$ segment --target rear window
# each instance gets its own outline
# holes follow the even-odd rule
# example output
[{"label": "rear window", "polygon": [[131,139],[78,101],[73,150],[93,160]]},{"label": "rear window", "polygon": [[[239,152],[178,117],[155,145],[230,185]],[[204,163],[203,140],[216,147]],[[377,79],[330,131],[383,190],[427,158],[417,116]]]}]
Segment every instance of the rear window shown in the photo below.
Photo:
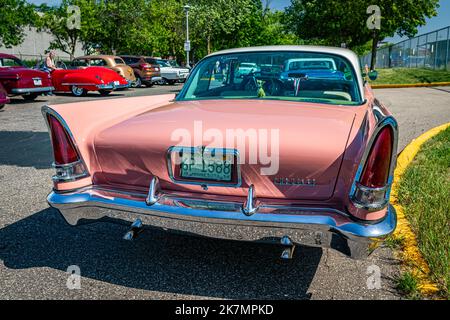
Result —
[{"label": "rear window", "polygon": [[124,60],[126,64],[134,64],[139,62],[140,60],[140,58],[132,57],[124,57],[123,60]]},{"label": "rear window", "polygon": [[124,60],[120,58],[115,58],[114,60],[116,64],[125,64]]},{"label": "rear window", "polygon": [[269,52],[239,53],[213,56],[205,59],[194,69],[187,83],[180,94],[178,100],[236,99],[267,99],[311,102],[341,105],[358,105],[362,102],[356,71],[348,60],[340,56],[324,53],[302,52],[271,51]]}]

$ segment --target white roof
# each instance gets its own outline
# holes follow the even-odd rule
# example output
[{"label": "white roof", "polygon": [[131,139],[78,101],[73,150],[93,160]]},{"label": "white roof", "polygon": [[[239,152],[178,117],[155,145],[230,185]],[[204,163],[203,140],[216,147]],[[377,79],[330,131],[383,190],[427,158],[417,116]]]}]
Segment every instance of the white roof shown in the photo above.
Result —
[{"label": "white roof", "polygon": [[347,59],[353,66],[357,75],[358,83],[363,100],[365,99],[364,94],[364,82],[361,73],[361,69],[359,59],[357,55],[352,51],[348,49],[336,47],[317,46],[297,45],[281,45],[277,46],[270,46],[248,47],[224,50],[213,53],[207,57],[211,57],[217,55],[229,54],[238,53],[261,52],[280,51],[296,51],[305,52],[320,53],[331,54],[343,57]]}]

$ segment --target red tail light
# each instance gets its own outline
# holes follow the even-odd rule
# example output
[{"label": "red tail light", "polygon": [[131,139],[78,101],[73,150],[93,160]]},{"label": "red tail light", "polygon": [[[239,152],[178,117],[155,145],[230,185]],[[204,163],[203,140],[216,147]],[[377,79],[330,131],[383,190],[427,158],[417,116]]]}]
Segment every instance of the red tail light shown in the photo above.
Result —
[{"label": "red tail light", "polygon": [[49,124],[51,131],[51,135],[53,147],[55,163],[57,165],[62,165],[74,163],[80,160],[80,158],[74,146],[74,145],[67,132],[56,118],[50,115],[47,115]]},{"label": "red tail light", "polygon": [[378,134],[372,146],[369,154],[365,162],[363,170],[359,180],[355,181],[352,198],[353,202],[358,208],[362,208],[366,210],[373,211],[381,210],[388,205],[390,189],[390,183],[389,178],[390,170],[393,154],[393,147],[394,134],[392,126],[385,126]]},{"label": "red tail light", "polygon": [[369,188],[381,188],[386,186],[388,182],[389,171],[391,162],[393,143],[393,135],[391,127],[387,125],[379,134],[371,149],[369,157],[368,157],[360,180],[360,184]]},{"label": "red tail light", "polygon": [[140,64],[140,68],[143,69],[151,69],[152,66],[148,64]]}]

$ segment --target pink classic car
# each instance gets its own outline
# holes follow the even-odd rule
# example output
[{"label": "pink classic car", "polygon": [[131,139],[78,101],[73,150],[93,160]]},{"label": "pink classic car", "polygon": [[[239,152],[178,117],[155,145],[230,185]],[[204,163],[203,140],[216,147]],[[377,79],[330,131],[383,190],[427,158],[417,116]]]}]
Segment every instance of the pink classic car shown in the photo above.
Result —
[{"label": "pink classic car", "polygon": [[[55,159],[54,189],[48,197],[49,204],[59,210],[69,224],[74,225],[96,221],[128,222],[131,226],[124,239],[133,239],[146,227],[155,227],[194,235],[237,240],[274,242],[280,244],[282,258],[291,258],[297,244],[332,248],[352,258],[363,258],[369,255],[378,244],[396,228],[396,214],[389,201],[397,148],[397,122],[374,94],[362,76],[357,56],[347,49],[309,46],[275,46],[227,50],[210,55],[197,64],[178,96],[166,95],[49,106],[43,107],[43,114],[48,123]],[[289,61],[298,61],[286,70],[282,67]]]}]

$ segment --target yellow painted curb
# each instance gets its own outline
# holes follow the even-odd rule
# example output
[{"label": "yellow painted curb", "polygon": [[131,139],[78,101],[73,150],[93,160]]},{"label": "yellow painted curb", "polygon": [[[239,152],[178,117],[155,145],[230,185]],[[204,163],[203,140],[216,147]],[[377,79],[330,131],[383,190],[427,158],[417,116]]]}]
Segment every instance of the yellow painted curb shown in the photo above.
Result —
[{"label": "yellow painted curb", "polygon": [[430,280],[430,270],[419,249],[416,237],[412,230],[404,212],[404,208],[398,203],[398,191],[399,183],[406,170],[417,154],[424,143],[449,127],[450,123],[437,127],[428,131],[410,143],[399,156],[397,162],[397,166],[394,175],[394,182],[391,195],[391,201],[397,212],[397,217],[398,221],[396,230],[393,236],[402,237],[404,246],[402,256],[404,262],[413,264],[413,272],[419,281],[419,289],[424,296],[431,296],[439,291],[437,285]]},{"label": "yellow painted curb", "polygon": [[450,86],[450,82],[437,82],[433,83],[427,83],[407,84],[371,84],[372,89],[380,89],[399,88],[410,88],[427,87],[448,86]]}]

